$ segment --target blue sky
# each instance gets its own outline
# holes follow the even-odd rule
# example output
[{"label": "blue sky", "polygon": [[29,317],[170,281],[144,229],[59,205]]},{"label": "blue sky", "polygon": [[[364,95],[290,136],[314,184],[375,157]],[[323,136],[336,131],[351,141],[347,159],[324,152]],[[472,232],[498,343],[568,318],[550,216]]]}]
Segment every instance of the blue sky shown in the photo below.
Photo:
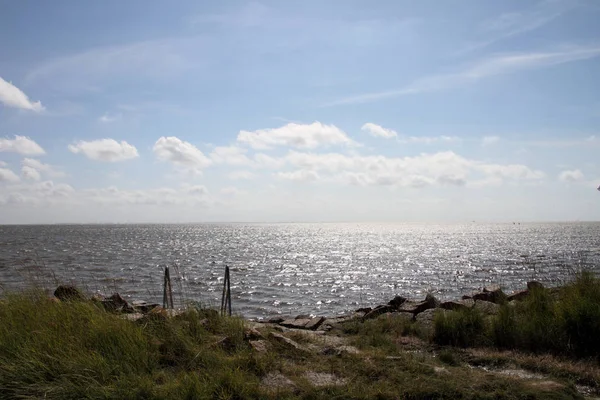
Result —
[{"label": "blue sky", "polygon": [[483,2],[474,1],[382,1],[375,3],[352,1],[257,2],[59,1],[0,2],[0,188],[0,223],[268,221],[521,221],[600,220],[600,166],[597,155],[600,143],[600,4],[594,0],[564,0]]}]

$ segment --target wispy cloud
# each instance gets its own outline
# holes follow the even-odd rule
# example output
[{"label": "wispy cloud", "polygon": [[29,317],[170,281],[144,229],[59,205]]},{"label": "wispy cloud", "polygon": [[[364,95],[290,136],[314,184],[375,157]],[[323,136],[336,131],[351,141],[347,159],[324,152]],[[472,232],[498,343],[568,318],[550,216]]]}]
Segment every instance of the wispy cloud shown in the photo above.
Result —
[{"label": "wispy cloud", "polygon": [[497,42],[529,32],[539,29],[550,23],[576,6],[577,2],[569,0],[545,0],[537,3],[531,7],[518,11],[504,13],[496,17],[490,18],[485,20],[480,23],[476,30],[477,36],[483,38],[468,44],[465,48],[461,49],[456,55],[460,55],[487,47]]},{"label": "wispy cloud", "polygon": [[593,46],[570,46],[552,51],[509,54],[501,54],[483,59],[464,69],[455,73],[443,74],[426,77],[418,80],[402,88],[391,90],[359,94],[338,99],[321,105],[325,107],[373,102],[384,99],[443,90],[458,86],[476,82],[489,77],[548,67],[561,64],[594,58],[600,56],[600,45]]}]

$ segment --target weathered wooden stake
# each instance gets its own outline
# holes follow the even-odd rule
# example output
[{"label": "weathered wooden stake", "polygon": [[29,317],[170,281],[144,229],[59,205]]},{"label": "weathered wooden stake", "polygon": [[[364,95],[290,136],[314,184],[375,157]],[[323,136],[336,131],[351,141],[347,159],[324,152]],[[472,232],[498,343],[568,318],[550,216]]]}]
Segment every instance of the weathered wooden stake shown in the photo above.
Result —
[{"label": "weathered wooden stake", "polygon": [[163,302],[163,308],[167,309],[169,308],[173,309],[174,307],[173,299],[172,288],[169,270],[169,266],[165,267],[164,279]]},{"label": "weathered wooden stake", "polygon": [[225,266],[225,274],[223,290],[222,295],[221,310],[221,314],[223,317],[226,313],[230,316],[232,315],[231,302],[230,278],[229,266]]}]

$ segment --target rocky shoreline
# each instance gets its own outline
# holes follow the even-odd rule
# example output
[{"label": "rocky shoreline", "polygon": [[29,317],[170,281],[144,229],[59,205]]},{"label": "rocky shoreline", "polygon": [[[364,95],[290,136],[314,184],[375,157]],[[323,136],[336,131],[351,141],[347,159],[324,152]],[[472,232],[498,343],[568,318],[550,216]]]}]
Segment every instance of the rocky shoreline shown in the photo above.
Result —
[{"label": "rocky shoreline", "polygon": [[[434,317],[437,312],[453,312],[462,310],[473,309],[477,310],[485,316],[497,315],[501,304],[514,305],[518,302],[525,300],[531,291],[544,288],[542,284],[536,281],[529,281],[526,289],[506,295],[498,285],[488,286],[478,292],[463,296],[459,299],[441,302],[432,295],[428,293],[423,301],[416,301],[397,295],[386,304],[373,307],[360,308],[350,314],[332,317],[306,315],[288,316],[278,316],[260,320],[249,320],[256,323],[277,325],[284,328],[290,329],[316,331],[328,331],[338,324],[354,321],[364,321],[377,318],[385,314],[414,322],[426,329],[432,328]],[[150,303],[143,301],[133,301],[129,302],[118,293],[107,297],[96,295],[92,296],[90,300],[99,304],[107,311],[123,315],[126,319],[135,321],[149,315],[160,315],[166,317],[171,317],[180,314],[184,310],[166,309],[155,303]],[[88,300],[83,293],[73,286],[60,285],[54,292],[53,301]],[[553,293],[558,293],[560,287],[548,289]]]}]

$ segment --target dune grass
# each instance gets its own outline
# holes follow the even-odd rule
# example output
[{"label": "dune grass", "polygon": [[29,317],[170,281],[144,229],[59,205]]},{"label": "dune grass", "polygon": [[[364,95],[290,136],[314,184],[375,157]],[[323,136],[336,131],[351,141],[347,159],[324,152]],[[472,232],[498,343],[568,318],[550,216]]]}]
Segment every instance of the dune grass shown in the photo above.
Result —
[{"label": "dune grass", "polygon": [[484,346],[491,346],[507,350],[519,350],[540,353],[544,352],[576,358],[596,358],[600,363],[600,296],[600,279],[590,272],[584,271],[577,274],[574,281],[557,290],[541,288],[533,288],[525,300],[515,304],[503,304],[496,316],[486,317],[473,308],[451,313],[441,313],[436,316],[434,340],[437,344],[463,347]]}]

